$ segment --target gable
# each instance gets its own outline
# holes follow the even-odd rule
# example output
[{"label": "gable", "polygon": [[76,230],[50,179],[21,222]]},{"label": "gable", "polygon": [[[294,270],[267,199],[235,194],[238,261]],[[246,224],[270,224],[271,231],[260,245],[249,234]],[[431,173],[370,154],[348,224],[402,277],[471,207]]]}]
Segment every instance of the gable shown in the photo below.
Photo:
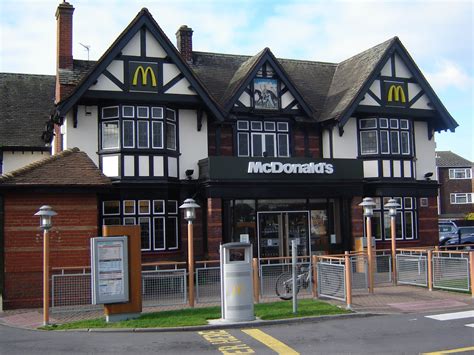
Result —
[{"label": "gable", "polygon": [[228,91],[233,91],[225,105],[227,111],[242,112],[282,113],[289,114],[299,114],[303,113],[310,117],[312,116],[311,110],[293,84],[281,65],[278,62],[268,48],[267,48],[258,55],[244,62],[234,75],[229,86]]},{"label": "gable", "polygon": [[111,46],[89,73],[76,87],[69,97],[60,102],[57,108],[56,117],[63,117],[82,98],[93,98],[127,99],[154,102],[170,101],[197,104],[203,102],[212,115],[219,120],[223,120],[221,111],[184,61],[179,53],[160,28],[149,13],[147,9],[143,9]]},{"label": "gable", "polygon": [[430,99],[419,83],[415,76],[405,63],[399,54],[395,52],[387,59],[381,70],[378,74],[376,79],[371,83],[370,87],[359,104],[360,105],[384,107],[391,108],[429,110],[434,110],[434,106],[431,103]]},{"label": "gable", "polygon": [[148,29],[142,28],[124,46],[118,58],[113,60],[107,68],[100,74],[95,83],[92,83],[88,90],[93,91],[109,91],[129,93],[148,93],[159,94],[192,95],[194,96],[198,94],[189,88],[191,85],[183,73],[173,61],[168,56],[167,52]]}]

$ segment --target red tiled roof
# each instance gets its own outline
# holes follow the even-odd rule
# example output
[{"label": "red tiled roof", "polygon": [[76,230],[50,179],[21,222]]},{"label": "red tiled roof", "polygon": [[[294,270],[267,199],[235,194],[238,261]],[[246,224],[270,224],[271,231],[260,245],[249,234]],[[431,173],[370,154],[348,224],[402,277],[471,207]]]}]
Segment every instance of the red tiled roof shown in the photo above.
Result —
[{"label": "red tiled roof", "polygon": [[77,148],[73,148],[60,153],[38,161],[4,175],[0,177],[0,186],[12,185],[31,186],[106,186],[111,184],[111,180],[102,173],[88,156]]}]

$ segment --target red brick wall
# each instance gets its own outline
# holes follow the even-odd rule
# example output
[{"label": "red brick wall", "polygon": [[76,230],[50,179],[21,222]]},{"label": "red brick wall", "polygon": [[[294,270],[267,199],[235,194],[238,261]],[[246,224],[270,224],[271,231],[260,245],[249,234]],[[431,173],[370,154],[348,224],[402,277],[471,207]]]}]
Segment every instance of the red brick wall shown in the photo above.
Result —
[{"label": "red brick wall", "polygon": [[449,168],[439,168],[439,176],[438,178],[441,185],[440,190],[440,214],[458,214],[463,215],[471,212],[474,208],[472,204],[450,204],[450,193],[470,193],[474,191],[474,179],[449,179]]},{"label": "red brick wall", "polygon": [[[438,244],[438,224],[437,201],[437,197],[428,197],[428,207],[420,207],[419,197],[417,200],[418,212],[418,235],[419,239],[411,241],[397,241],[397,248],[407,247],[428,246],[433,246]],[[351,208],[352,236],[353,240],[351,245],[354,245],[354,238],[363,236],[364,231],[363,218],[363,213],[362,209],[358,204],[362,201],[362,197],[354,197],[352,201]],[[387,249],[391,248],[391,241],[383,242],[377,241],[377,249]]]},{"label": "red brick wall", "polygon": [[216,141],[217,135],[217,127],[214,123],[209,123],[208,130],[208,155],[211,156],[221,155],[224,156],[233,156],[234,152],[233,147],[233,131],[231,126],[221,126],[220,141],[220,152],[217,151]]},{"label": "red brick wall", "polygon": [[314,125],[312,126],[302,126],[294,127],[293,132],[293,151],[295,157],[305,157],[305,144],[304,135],[306,131],[308,135],[308,152],[310,157],[317,158],[321,157],[320,146],[320,140],[319,133]]},{"label": "red brick wall", "polygon": [[207,215],[207,229],[208,251],[208,256],[210,260],[215,260],[219,259],[219,247],[223,239],[222,207],[222,200],[218,198],[208,198]]},{"label": "red brick wall", "polygon": [[4,308],[39,307],[42,303],[42,280],[43,234],[39,227],[39,217],[33,216],[43,204],[49,205],[59,214],[53,218],[53,227],[50,233],[50,267],[89,266],[90,261],[89,238],[97,236],[98,213],[96,196],[91,194],[65,194],[59,195],[10,193],[5,195],[5,283]]}]

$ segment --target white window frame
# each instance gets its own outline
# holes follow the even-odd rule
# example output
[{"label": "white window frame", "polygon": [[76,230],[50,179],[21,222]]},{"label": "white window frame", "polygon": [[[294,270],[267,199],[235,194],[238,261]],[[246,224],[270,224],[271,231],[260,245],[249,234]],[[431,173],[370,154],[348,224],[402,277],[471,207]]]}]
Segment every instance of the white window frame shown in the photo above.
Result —
[{"label": "white window frame", "polygon": [[[176,123],[171,122],[173,121],[168,120],[168,122],[166,122],[166,149],[176,151],[177,147],[177,134]],[[169,147],[168,144],[168,126],[173,126],[174,138],[174,147]]]},{"label": "white window frame", "polygon": [[[138,200],[137,207],[138,216],[139,215],[150,215],[151,209],[151,204],[150,200]],[[140,207],[140,202],[148,202],[148,212],[141,212]]]},{"label": "white window frame", "polygon": [[[150,132],[149,121],[141,120],[137,120],[137,140],[136,145],[138,149],[148,149],[150,145]],[[139,137],[140,135],[140,123],[145,123],[146,125],[147,138],[146,142],[146,146],[141,146]]]},{"label": "white window frame", "polygon": [[[239,157],[249,157],[250,153],[250,136],[248,132],[237,132],[237,152]],[[247,137],[247,144],[246,146],[247,154],[241,154],[240,149],[240,141],[239,137],[242,135]]]},{"label": "white window frame", "polygon": [[[359,132],[360,138],[360,147],[361,155],[374,155],[379,154],[379,143],[378,130],[374,130],[370,129],[368,130],[362,130]],[[363,140],[362,135],[365,133],[372,133],[370,132],[374,133],[375,131],[375,141],[376,139],[375,145],[376,151],[374,152],[364,152],[363,149]]]},{"label": "white window frame", "polygon": [[[165,216],[156,216],[158,217],[153,217],[153,250],[160,251],[162,251],[167,250],[166,239],[166,220]],[[161,248],[156,247],[156,243],[155,242],[157,238],[156,237],[157,230],[156,232],[155,228],[155,220],[157,220],[157,219],[161,220],[163,224],[163,231],[161,237],[163,243],[163,247]]]},{"label": "white window frame", "polygon": [[[120,114],[120,110],[119,106],[109,106],[105,107],[102,107],[102,119],[106,120],[110,119],[114,119],[119,118]],[[110,108],[116,108],[117,110],[117,114],[116,116],[104,117],[104,110],[108,109],[112,109]]]},{"label": "white window frame", "polygon": [[[149,216],[139,216],[138,219],[138,225],[140,225],[141,220],[147,220],[148,222],[149,227],[148,230],[148,234],[149,248],[143,248],[140,250],[145,251],[151,251],[152,249],[151,231],[152,232],[151,220]],[[140,240],[141,243],[141,238]],[[141,237],[141,235],[139,236]]]},{"label": "white window frame", "polygon": [[[450,193],[450,203],[453,204],[473,204],[474,202],[474,193]],[[462,199],[465,199],[465,202],[460,202],[458,201]]]},{"label": "white window frame", "polygon": [[[460,179],[458,180],[465,179],[471,179],[472,177],[472,169],[470,168],[450,168],[449,171],[449,179],[455,180]],[[461,174],[465,176],[463,177],[456,177],[457,173],[458,175],[459,173],[463,173]]]},{"label": "white window frame", "polygon": [[[163,149],[164,135],[164,126],[163,121],[152,121],[151,124],[152,127],[151,128],[152,134],[150,138],[151,138],[152,148],[157,149]],[[161,141],[159,146],[155,146],[154,143],[155,124],[161,125]]]},{"label": "white window frame", "polygon": [[[123,214],[126,215],[135,215],[136,213],[136,204],[135,200],[123,200],[122,206],[123,210]],[[126,202],[133,202],[133,212],[126,212]]]},{"label": "white window frame", "polygon": [[[120,125],[118,120],[113,120],[109,121],[102,121],[101,126],[101,149],[106,150],[115,149],[119,149],[120,145]],[[104,147],[104,134],[105,128],[104,126],[108,124],[113,124],[114,122],[117,126],[117,130],[116,141],[114,146],[106,147]]]},{"label": "white window frame", "polygon": [[[122,144],[123,148],[135,148],[135,121],[133,120],[124,119],[123,121],[122,119]],[[131,123],[132,129],[132,136],[133,142],[131,146],[126,146],[125,143],[124,134],[125,136],[125,123],[127,122]]]},{"label": "white window frame", "polygon": [[[179,227],[177,214],[173,216],[168,216],[165,222],[165,246],[167,250],[176,250],[179,248],[178,237],[178,229]],[[174,247],[168,247],[166,241],[167,243],[166,237],[167,225],[168,221],[172,220],[173,218],[175,221],[175,240],[176,246]]]}]

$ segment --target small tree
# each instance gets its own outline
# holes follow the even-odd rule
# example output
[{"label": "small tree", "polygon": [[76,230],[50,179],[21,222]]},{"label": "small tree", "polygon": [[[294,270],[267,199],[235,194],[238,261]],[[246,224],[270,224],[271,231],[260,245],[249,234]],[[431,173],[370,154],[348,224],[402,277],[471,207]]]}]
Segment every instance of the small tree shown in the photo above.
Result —
[{"label": "small tree", "polygon": [[465,217],[465,220],[474,220],[474,212],[470,212],[472,213],[467,213]]}]

